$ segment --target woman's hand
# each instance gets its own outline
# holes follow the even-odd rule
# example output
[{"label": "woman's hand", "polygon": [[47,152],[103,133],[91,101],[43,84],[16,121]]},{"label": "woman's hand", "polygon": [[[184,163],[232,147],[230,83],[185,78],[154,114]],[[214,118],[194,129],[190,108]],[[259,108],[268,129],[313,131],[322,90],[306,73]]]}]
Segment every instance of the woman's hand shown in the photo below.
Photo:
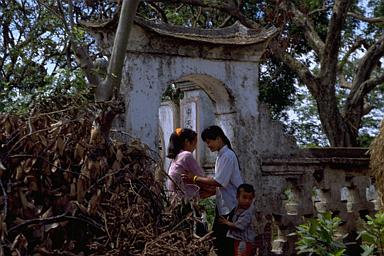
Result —
[{"label": "woman's hand", "polygon": [[194,175],[190,172],[186,172],[188,173],[181,174],[181,177],[184,183],[193,183],[193,179],[195,175]]},{"label": "woman's hand", "polygon": [[214,190],[207,190],[203,187],[200,186],[200,198],[203,199],[207,198],[216,194],[216,189],[214,186]]}]

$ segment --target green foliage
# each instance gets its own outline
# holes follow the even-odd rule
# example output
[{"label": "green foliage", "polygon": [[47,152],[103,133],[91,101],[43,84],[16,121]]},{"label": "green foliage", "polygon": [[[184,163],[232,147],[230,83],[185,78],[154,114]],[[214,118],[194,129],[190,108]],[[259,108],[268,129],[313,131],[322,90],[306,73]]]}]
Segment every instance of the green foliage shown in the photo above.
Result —
[{"label": "green foliage", "polygon": [[297,234],[299,239],[296,243],[296,249],[298,254],[305,254],[323,256],[338,256],[343,255],[345,250],[345,246],[342,241],[343,237],[337,235],[338,228],[341,223],[341,219],[338,217],[333,217],[330,212],[324,212],[326,213],[318,214],[317,218],[310,219],[305,223],[298,226],[296,234]]},{"label": "green foliage", "polygon": [[259,87],[259,100],[267,104],[271,111],[272,118],[276,120],[282,117],[283,111],[288,107],[293,105],[294,99],[294,95],[296,91],[294,86],[295,82],[295,76],[284,64],[273,59],[269,59],[261,68]]},{"label": "green foliage", "polygon": [[[384,16],[384,1],[380,0],[381,1],[373,0],[369,0],[367,6],[373,10],[373,16],[377,17],[381,17]],[[382,33],[382,31],[384,28],[384,24],[380,23],[382,24],[375,24],[376,26],[380,28],[380,30],[378,31],[372,26],[368,26],[369,28],[369,32],[372,32],[377,31],[377,33]]]},{"label": "green foliage", "polygon": [[[0,112],[6,112],[27,113],[30,109],[30,105],[41,98],[54,95],[78,93],[85,88],[85,78],[70,51],[69,36],[63,22],[60,18],[59,8],[52,7],[53,1],[44,1],[44,5],[36,1],[22,1],[10,0],[6,6],[1,5],[3,15],[0,24],[3,34],[0,40]],[[73,27],[73,38],[84,41],[87,37],[82,29]]]},{"label": "green foliage", "polygon": [[165,91],[162,96],[162,101],[173,101],[177,106],[182,98],[183,100],[184,94],[179,88],[177,88],[175,84],[170,84]]},{"label": "green foliage", "polygon": [[206,8],[198,6],[189,5],[180,3],[181,4],[168,3],[164,1],[160,3],[154,4],[149,4],[143,1],[140,6],[138,11],[142,16],[162,22],[180,26],[202,28],[211,28],[218,27],[224,25],[231,25],[236,21],[232,19],[227,20],[228,15],[219,10],[212,8]]},{"label": "green foliage", "polygon": [[303,147],[309,148],[314,147],[329,146],[328,141],[322,130],[317,110],[316,103],[314,99],[304,87],[296,87],[296,96],[295,100],[294,105],[291,109],[290,116],[290,120],[282,120],[286,125],[288,133],[293,135],[296,139],[298,144]]},{"label": "green foliage", "polygon": [[[268,3],[266,1],[262,0],[244,0],[243,3],[242,10],[244,14],[248,17],[252,18],[254,20],[259,20],[262,22],[264,18],[265,20],[266,15],[266,11],[268,7]],[[264,25],[268,25],[270,24],[266,24]]]},{"label": "green foliage", "polygon": [[360,146],[367,147],[369,146],[375,137],[379,132],[380,123],[383,118],[384,113],[380,110],[384,109],[384,86],[380,86],[377,88],[368,95],[367,100],[373,108],[368,114],[363,117],[362,122],[362,126],[359,131],[359,136],[358,140]]},{"label": "green foliage", "polygon": [[206,198],[199,201],[199,205],[203,207],[204,208],[207,215],[207,220],[209,228],[210,229],[211,229],[214,221],[215,215],[215,199],[211,197],[210,198]]},{"label": "green foliage", "polygon": [[291,202],[294,202],[295,198],[294,192],[293,191],[291,187],[287,187],[289,188],[286,188],[283,192],[285,199]]},{"label": "green foliage", "polygon": [[[325,40],[327,34],[328,26],[329,16],[327,11],[318,11],[322,9],[327,4],[323,2],[328,2],[330,1],[318,0],[297,0],[299,1],[295,1],[299,9],[304,13],[308,13],[312,12],[311,17],[313,23],[317,32],[322,40]],[[299,29],[298,33],[302,34],[302,29]],[[299,45],[294,45],[295,48]]]},{"label": "green foliage", "polygon": [[64,69],[58,71],[53,75],[44,77],[45,83],[34,86],[35,88],[27,93],[21,90],[16,90],[13,88],[6,87],[6,82],[0,80],[0,86],[3,85],[0,95],[0,112],[8,112],[20,114],[27,114],[31,109],[31,105],[44,99],[52,97],[57,97],[64,94],[67,97],[75,96],[81,94],[85,96],[90,100],[93,100],[92,93],[88,91],[87,85],[82,71],[78,70],[72,71]]},{"label": "green foliage", "polygon": [[166,9],[165,12],[166,16],[168,20],[172,21],[173,24],[178,25],[184,25],[184,19],[183,14],[171,9]]},{"label": "green foliage", "polygon": [[376,136],[373,136],[367,133],[363,133],[362,135],[361,133],[357,139],[358,143],[361,147],[365,147],[368,148],[371,144],[375,137]]},{"label": "green foliage", "polygon": [[362,244],[361,246],[364,251],[364,256],[373,255],[384,255],[384,212],[378,212],[372,217],[368,215],[366,216],[367,220],[364,226],[364,230],[360,232],[358,238],[362,238]]},{"label": "green foliage", "polygon": [[[338,217],[333,217],[330,212],[317,215],[319,217],[310,219],[305,223],[298,226],[296,234],[298,235],[299,239],[296,243],[296,249],[298,254],[321,255],[342,255],[345,250],[345,246],[342,241],[344,237],[337,235],[337,231],[342,219]],[[384,256],[384,212],[378,212],[372,217],[367,215],[361,231],[356,239],[357,240],[361,239],[362,256],[370,256],[375,255],[380,256]]]}]

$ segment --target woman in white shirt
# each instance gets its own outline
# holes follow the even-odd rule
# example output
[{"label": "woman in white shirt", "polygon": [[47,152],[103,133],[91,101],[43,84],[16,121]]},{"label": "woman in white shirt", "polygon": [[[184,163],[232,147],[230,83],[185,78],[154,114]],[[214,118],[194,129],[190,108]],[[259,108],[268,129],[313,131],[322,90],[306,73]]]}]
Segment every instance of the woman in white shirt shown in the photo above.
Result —
[{"label": "woman in white shirt", "polygon": [[237,204],[236,194],[237,188],[243,181],[240,171],[238,159],[231,147],[231,143],[220,127],[214,125],[203,130],[201,137],[208,147],[213,152],[218,151],[215,166],[215,173],[214,177],[192,175],[190,174],[186,174],[182,176],[185,179],[202,186],[207,185],[216,187],[216,215],[212,230],[214,231],[216,253],[218,256],[227,255],[233,255],[233,241],[226,236],[229,227],[224,224],[219,223],[220,216],[227,218],[233,214],[233,210]]}]

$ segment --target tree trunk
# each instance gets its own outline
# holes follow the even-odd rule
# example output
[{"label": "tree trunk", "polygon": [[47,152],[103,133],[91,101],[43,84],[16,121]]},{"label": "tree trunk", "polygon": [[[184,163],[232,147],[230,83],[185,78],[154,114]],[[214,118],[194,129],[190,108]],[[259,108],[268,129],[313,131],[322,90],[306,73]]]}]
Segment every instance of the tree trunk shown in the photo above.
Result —
[{"label": "tree trunk", "polygon": [[96,89],[96,93],[95,97],[97,101],[105,101],[111,99],[111,98],[115,92],[116,95],[119,91],[122,77],[122,73],[126,52],[129,36],[138,5],[141,0],[123,0],[122,7],[120,12],[120,16],[117,29],[115,36],[112,52],[108,67],[107,74],[106,78],[98,85]]},{"label": "tree trunk", "polygon": [[93,129],[91,140],[98,142],[95,144],[100,144],[99,147],[103,147],[108,143],[110,130],[112,126],[112,123],[116,115],[123,113],[124,109],[122,99],[118,96],[122,77],[122,72],[124,64],[129,37],[138,5],[141,0],[123,0],[118,25],[115,36],[112,52],[107,71],[107,74],[103,81],[99,83],[96,88],[95,97],[96,101],[101,102],[111,100],[114,95],[112,105],[109,106],[109,110],[102,111],[96,119]]},{"label": "tree trunk", "polygon": [[327,137],[331,146],[334,147],[353,147],[358,146],[357,141],[358,129],[342,115],[339,111],[337,104],[337,100],[334,93],[328,91],[322,91],[322,94],[317,96],[316,99],[318,111],[323,130]]}]

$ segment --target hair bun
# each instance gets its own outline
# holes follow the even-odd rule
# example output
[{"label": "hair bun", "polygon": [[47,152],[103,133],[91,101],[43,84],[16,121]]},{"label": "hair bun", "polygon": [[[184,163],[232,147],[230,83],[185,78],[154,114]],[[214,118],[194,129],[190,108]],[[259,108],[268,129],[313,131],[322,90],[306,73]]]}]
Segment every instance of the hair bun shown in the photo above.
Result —
[{"label": "hair bun", "polygon": [[179,136],[181,135],[182,129],[183,128],[176,128],[175,131],[176,135]]}]

